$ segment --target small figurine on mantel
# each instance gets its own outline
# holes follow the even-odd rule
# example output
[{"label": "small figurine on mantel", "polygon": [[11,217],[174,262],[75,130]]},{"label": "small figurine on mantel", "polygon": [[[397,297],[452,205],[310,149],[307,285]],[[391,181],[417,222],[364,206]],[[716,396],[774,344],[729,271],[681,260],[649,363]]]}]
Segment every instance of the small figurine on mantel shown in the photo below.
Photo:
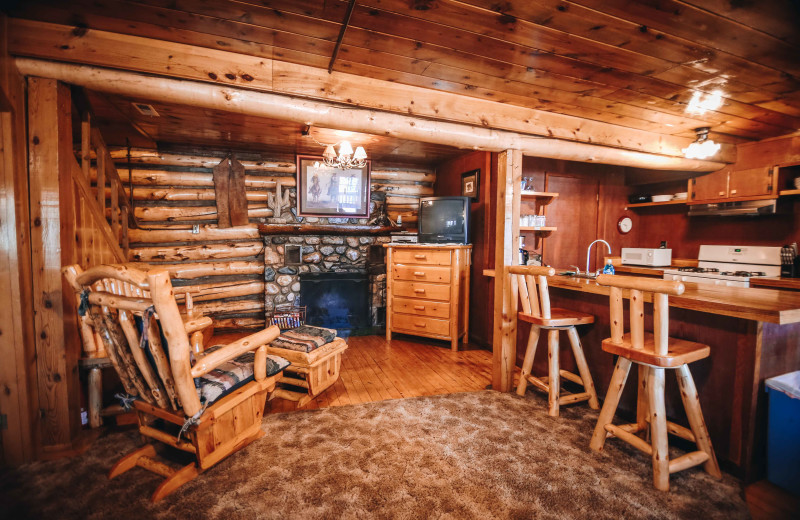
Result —
[{"label": "small figurine on mantel", "polygon": [[386,197],[386,193],[382,191],[373,191],[371,194],[371,199],[375,204],[375,208],[371,215],[371,217],[367,224],[383,227],[386,226],[400,226],[402,223],[392,221],[388,216]]}]

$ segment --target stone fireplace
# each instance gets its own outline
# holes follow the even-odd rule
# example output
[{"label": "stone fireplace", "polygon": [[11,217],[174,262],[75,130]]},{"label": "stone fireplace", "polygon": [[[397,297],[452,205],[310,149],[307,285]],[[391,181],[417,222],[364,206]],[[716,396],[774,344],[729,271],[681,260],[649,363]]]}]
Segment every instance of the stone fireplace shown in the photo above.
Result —
[{"label": "stone fireplace", "polygon": [[[269,314],[278,304],[297,303],[308,306],[305,295],[301,298],[302,283],[301,278],[314,278],[303,274],[346,273],[362,275],[365,285],[366,315],[364,319],[369,329],[383,327],[385,323],[385,296],[386,274],[381,253],[382,245],[390,240],[388,236],[274,235],[264,236],[265,285],[265,309]],[[353,304],[358,302],[360,297],[351,299]],[[324,275],[317,278],[329,280]],[[299,263],[296,255],[299,250]]]}]

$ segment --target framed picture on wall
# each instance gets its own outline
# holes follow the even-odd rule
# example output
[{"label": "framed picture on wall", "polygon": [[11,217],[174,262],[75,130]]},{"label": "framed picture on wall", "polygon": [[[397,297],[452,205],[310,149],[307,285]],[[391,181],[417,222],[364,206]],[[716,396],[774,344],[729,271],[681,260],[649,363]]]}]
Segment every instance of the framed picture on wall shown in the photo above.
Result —
[{"label": "framed picture on wall", "polygon": [[462,173],[462,196],[470,197],[476,201],[479,197],[479,187],[480,169],[476,169],[468,172]]},{"label": "framed picture on wall", "polygon": [[370,176],[370,161],[362,168],[343,169],[324,166],[322,157],[312,156],[297,156],[297,212],[299,216],[325,217],[345,217],[364,218],[369,216]]}]

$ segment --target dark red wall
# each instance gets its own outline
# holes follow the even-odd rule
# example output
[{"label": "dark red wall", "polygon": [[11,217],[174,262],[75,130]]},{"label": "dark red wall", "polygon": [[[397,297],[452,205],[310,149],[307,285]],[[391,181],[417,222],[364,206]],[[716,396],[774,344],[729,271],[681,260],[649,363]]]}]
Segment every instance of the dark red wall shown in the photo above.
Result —
[{"label": "dark red wall", "polygon": [[470,291],[470,338],[474,343],[484,346],[491,345],[491,305],[487,306],[487,298],[491,298],[492,292],[491,279],[483,275],[483,270],[489,267],[494,254],[494,237],[493,220],[494,205],[492,201],[496,188],[492,188],[492,180],[495,176],[492,171],[492,154],[488,152],[472,152],[437,166],[437,176],[433,194],[440,196],[461,196],[461,174],[477,169],[481,170],[479,182],[479,198],[471,202],[471,242],[473,246]]}]

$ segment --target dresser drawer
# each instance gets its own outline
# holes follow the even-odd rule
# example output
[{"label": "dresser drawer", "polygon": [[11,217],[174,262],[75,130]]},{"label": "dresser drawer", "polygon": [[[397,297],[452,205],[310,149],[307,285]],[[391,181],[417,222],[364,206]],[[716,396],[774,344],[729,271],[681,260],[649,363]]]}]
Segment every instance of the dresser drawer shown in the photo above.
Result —
[{"label": "dresser drawer", "polygon": [[392,255],[392,259],[395,264],[416,264],[439,265],[451,265],[451,250],[413,249],[396,249]]},{"label": "dresser drawer", "polygon": [[439,285],[428,283],[404,281],[393,281],[392,286],[392,295],[397,296],[447,301],[450,301],[450,285]]},{"label": "dresser drawer", "polygon": [[434,317],[448,319],[450,316],[450,303],[427,300],[394,297],[392,300],[392,311],[400,313],[411,314],[428,317]]},{"label": "dresser drawer", "polygon": [[450,322],[447,320],[409,315],[392,312],[392,329],[406,331],[417,334],[428,334],[446,336],[450,336]]},{"label": "dresser drawer", "polygon": [[405,280],[440,283],[449,283],[450,279],[451,267],[426,266],[421,266],[395,265],[392,269],[392,275],[394,280]]}]

